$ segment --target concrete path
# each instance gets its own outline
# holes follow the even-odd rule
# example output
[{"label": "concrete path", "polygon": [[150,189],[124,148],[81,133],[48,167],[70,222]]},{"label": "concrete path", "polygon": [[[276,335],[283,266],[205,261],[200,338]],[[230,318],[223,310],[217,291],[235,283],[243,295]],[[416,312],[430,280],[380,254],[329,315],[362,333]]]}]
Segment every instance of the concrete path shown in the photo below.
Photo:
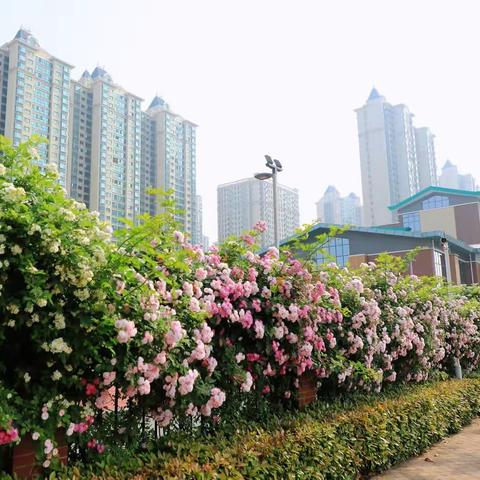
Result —
[{"label": "concrete path", "polygon": [[480,419],[476,419],[471,425],[464,428],[461,432],[438,443],[428,451],[418,457],[405,462],[381,475],[374,477],[374,480],[480,480]]}]

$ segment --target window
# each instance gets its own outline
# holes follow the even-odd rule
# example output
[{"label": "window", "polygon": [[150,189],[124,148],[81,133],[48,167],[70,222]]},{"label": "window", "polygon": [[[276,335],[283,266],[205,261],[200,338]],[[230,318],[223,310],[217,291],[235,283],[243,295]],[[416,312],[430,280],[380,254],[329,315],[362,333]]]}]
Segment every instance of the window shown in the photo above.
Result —
[{"label": "window", "polygon": [[441,277],[443,276],[442,257],[442,255],[439,251],[434,251],[434,259],[435,275]]},{"label": "window", "polygon": [[445,196],[435,195],[423,201],[423,209],[425,210],[439,208],[444,208],[449,206],[449,198]]},{"label": "window", "polygon": [[328,240],[323,247],[323,251],[316,253],[316,260],[317,264],[327,263],[333,260],[340,266],[345,266],[348,261],[350,253],[349,242],[348,238],[335,237]]},{"label": "window", "polygon": [[418,212],[415,212],[411,213],[407,213],[403,214],[403,226],[409,228],[413,231],[421,231],[420,218],[419,214]]}]

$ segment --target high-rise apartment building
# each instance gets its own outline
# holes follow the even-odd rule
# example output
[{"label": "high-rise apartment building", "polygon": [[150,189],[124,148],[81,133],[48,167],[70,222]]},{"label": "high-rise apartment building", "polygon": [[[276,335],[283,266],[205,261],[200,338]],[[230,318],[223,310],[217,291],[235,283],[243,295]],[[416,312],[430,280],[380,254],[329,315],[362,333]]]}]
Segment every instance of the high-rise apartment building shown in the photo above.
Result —
[{"label": "high-rise apartment building", "polygon": [[141,213],[141,152],[142,122],[141,99],[114,83],[110,75],[102,68],[96,67],[91,75],[85,72],[79,82],[73,82],[72,92],[71,151],[72,174],[70,183],[72,197],[81,200],[89,197],[88,205],[90,209],[98,211],[102,219],[111,223],[113,228],[119,228],[123,226],[121,219],[126,218],[134,221]]},{"label": "high-rise apartment building", "polygon": [[441,174],[439,178],[439,184],[441,187],[464,190],[473,191],[477,190],[476,183],[474,177],[470,174],[460,174],[457,166],[453,164],[450,160],[447,160],[442,169]]},{"label": "high-rise apartment building", "polygon": [[196,230],[192,236],[196,241],[195,243],[201,244],[204,248],[208,248],[208,239],[206,240],[203,234],[203,203],[201,195],[196,195],[196,202],[195,209],[194,211],[196,216],[195,221],[195,226]]},{"label": "high-rise apartment building", "polygon": [[22,28],[13,40],[0,47],[0,133],[12,139],[15,145],[37,133],[49,141],[39,148],[40,163],[52,162],[58,165],[60,182],[71,196],[96,211],[115,228],[123,227],[122,217],[136,222],[141,213],[159,213],[159,204],[147,191],[151,187],[167,191],[172,189],[177,209],[183,211],[176,216],[194,243],[203,243],[200,200],[196,190],[196,125],[171,111],[162,98],[155,97],[146,113],[141,110],[142,99],[119,86],[103,68],[96,67],[91,74],[86,70],[78,81],[70,80],[71,65],[56,58],[42,49],[35,38]]},{"label": "high-rise apartment building", "polygon": [[344,225],[353,225],[353,226],[362,224],[362,207],[360,198],[354,193],[352,192],[347,196],[342,198],[342,209],[341,224]]},{"label": "high-rise apartment building", "polygon": [[[261,241],[261,247],[267,247],[274,244],[273,217],[273,189],[271,181],[261,181],[254,178],[245,179],[217,186],[218,237],[219,242],[223,242],[230,235],[238,236],[250,229],[260,220],[267,222],[267,231],[262,234]],[[285,239],[294,233],[299,224],[299,211],[298,190],[282,185],[278,185],[278,205],[279,235],[280,239]]]},{"label": "high-rise apartment building", "polygon": [[330,185],[326,190],[322,198],[316,203],[317,211],[317,218],[320,223],[328,223],[340,225],[361,225],[362,221],[361,215],[362,213],[360,198],[352,192],[347,197],[341,197],[340,193],[334,186]]},{"label": "high-rise apartment building", "polygon": [[436,160],[435,155],[434,136],[427,127],[422,127],[420,128],[415,128],[415,141],[417,162],[418,166],[419,184],[419,189],[421,190],[430,186],[435,186],[438,184]]},{"label": "high-rise apartment building", "polygon": [[[387,207],[418,192],[422,183],[435,180],[434,170],[435,158],[433,143],[433,135],[426,129],[415,129],[412,120],[413,115],[405,104],[392,105],[373,88],[365,105],[356,110],[358,128],[362,181],[364,224],[369,225],[389,224],[396,221],[396,216]],[[417,157],[417,143],[421,151]]]},{"label": "high-rise apartment building", "polygon": [[338,190],[333,185],[327,186],[327,188],[322,198],[316,203],[317,213],[317,218],[320,222],[324,223],[341,224],[342,208],[342,199]]},{"label": "high-rise apartment building", "polygon": [[57,58],[44,50],[30,32],[20,29],[13,40],[0,47],[0,133],[12,139],[15,146],[35,134],[40,135],[48,140],[48,144],[42,144],[39,148],[39,164],[52,163],[57,165],[59,172],[59,182],[67,188],[69,107],[71,65]]},{"label": "high-rise apartment building", "polygon": [[92,127],[93,105],[93,92],[91,86],[91,74],[86,70],[78,82],[72,80],[70,100],[70,117],[69,140],[69,160],[70,166],[67,184],[69,187],[69,194],[78,201],[84,203],[90,209],[91,176],[92,156]]},{"label": "high-rise apartment building", "polygon": [[5,135],[6,105],[7,107],[8,78],[9,64],[9,53],[8,49],[0,48],[0,135]]},{"label": "high-rise apartment building", "polygon": [[194,243],[202,243],[202,238],[197,204],[196,181],[196,125],[170,110],[169,105],[161,98],[157,96],[153,99],[145,115],[150,118],[151,132],[153,136],[152,149],[153,154],[151,174],[154,175],[154,186],[165,191],[173,190],[173,196],[176,208],[181,212],[177,215],[177,220],[183,225],[185,230],[191,237]]}]

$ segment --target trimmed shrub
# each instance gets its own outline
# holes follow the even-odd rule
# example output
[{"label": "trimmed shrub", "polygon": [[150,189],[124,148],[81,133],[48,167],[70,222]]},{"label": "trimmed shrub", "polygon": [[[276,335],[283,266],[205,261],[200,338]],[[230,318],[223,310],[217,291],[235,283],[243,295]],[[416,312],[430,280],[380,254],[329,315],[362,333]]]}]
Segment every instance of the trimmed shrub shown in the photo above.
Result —
[{"label": "trimmed shrub", "polygon": [[469,379],[461,381],[450,381],[399,388],[382,395],[354,396],[350,399],[329,404],[318,402],[303,413],[285,417],[280,421],[272,420],[269,427],[252,426],[230,437],[217,435],[206,441],[183,438],[167,445],[168,451],[138,455],[122,464],[108,465],[108,456],[94,467],[99,473],[73,468],[56,478],[105,480],[110,479],[244,479],[285,479],[352,480],[384,470],[399,462],[419,454],[439,440],[458,431],[480,413],[480,379]]}]

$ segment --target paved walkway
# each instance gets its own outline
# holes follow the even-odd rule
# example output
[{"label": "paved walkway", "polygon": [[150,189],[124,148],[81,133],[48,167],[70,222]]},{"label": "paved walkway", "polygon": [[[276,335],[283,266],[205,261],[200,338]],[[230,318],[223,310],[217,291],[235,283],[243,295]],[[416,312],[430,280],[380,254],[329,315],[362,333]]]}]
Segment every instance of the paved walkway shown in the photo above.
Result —
[{"label": "paved walkway", "polygon": [[476,419],[471,425],[464,428],[461,432],[438,443],[428,451],[418,457],[405,462],[385,473],[374,478],[374,480],[480,480],[480,419]]}]

